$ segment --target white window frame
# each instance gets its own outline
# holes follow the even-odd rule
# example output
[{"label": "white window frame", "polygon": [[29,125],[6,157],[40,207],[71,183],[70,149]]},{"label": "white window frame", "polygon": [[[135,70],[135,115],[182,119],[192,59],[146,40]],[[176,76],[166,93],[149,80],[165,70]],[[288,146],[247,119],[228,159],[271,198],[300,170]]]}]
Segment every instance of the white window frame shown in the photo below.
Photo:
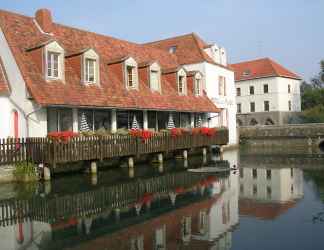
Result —
[{"label": "white window frame", "polygon": [[[124,66],[124,81],[127,89],[137,89],[138,91],[138,66],[136,61],[131,57],[126,60],[125,59]],[[128,67],[132,67],[132,86],[129,85],[128,68]]]},{"label": "white window frame", "polygon": [[[82,82],[87,85],[98,84],[100,84],[100,63],[99,56],[96,52],[96,51],[92,49],[89,49],[83,53],[82,58]],[[90,75],[88,63],[88,62],[93,61],[94,63],[94,80],[92,81],[90,81],[89,77]]]},{"label": "white window frame", "polygon": [[[186,71],[184,69],[180,69],[177,74],[177,81],[178,91],[179,95],[187,95],[187,86]],[[180,79],[183,79],[183,82],[182,91],[180,91]]]},{"label": "white window frame", "polygon": [[[60,80],[64,81],[64,69],[65,71],[64,64],[64,49],[55,41],[53,41],[45,46],[44,49],[44,55],[45,67],[44,71],[45,75],[45,79],[49,81],[54,80]],[[54,59],[54,55],[58,55],[57,66],[58,75],[54,77],[54,69],[53,65]],[[49,65],[51,65],[50,75],[48,74],[49,72]],[[49,54],[51,54],[50,60],[51,62],[50,64],[49,60]]]},{"label": "white window frame", "polygon": [[[149,69],[149,73],[150,89],[153,91],[160,92],[161,94],[161,68],[159,64],[158,63],[154,63],[150,65]],[[156,72],[158,75],[158,79],[157,77],[158,82],[158,86],[156,87],[159,89],[154,89],[153,86],[153,79],[152,75],[153,76],[152,72]]]},{"label": "white window frame", "polygon": [[199,73],[198,72],[195,76],[194,81],[194,92],[196,96],[201,96],[202,94],[202,84],[203,78],[201,74]]}]

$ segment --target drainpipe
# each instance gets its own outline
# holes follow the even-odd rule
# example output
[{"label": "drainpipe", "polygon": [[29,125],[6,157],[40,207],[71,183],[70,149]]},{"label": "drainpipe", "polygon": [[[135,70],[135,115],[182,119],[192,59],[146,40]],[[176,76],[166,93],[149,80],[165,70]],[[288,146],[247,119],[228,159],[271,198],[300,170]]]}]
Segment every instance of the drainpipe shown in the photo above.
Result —
[{"label": "drainpipe", "polygon": [[29,119],[30,115],[31,115],[37,112],[43,108],[44,107],[38,107],[38,108],[32,111],[25,115],[26,123],[26,127],[27,131],[26,136],[28,139],[29,135]]}]

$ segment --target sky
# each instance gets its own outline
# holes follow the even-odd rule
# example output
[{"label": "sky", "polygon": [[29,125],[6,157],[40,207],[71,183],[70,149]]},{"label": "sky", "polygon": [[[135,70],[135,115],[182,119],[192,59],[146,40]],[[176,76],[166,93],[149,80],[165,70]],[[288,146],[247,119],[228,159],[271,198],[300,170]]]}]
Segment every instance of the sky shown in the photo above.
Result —
[{"label": "sky", "polygon": [[47,8],[51,10],[55,22],[84,29],[135,42],[142,43],[179,35],[195,32],[208,43],[214,43],[226,48],[230,64],[263,57],[270,57],[307,80],[319,73],[319,61],[324,59],[324,0],[172,0],[92,0],[88,1],[80,0],[0,0],[0,8],[34,17],[35,11],[40,8]]}]

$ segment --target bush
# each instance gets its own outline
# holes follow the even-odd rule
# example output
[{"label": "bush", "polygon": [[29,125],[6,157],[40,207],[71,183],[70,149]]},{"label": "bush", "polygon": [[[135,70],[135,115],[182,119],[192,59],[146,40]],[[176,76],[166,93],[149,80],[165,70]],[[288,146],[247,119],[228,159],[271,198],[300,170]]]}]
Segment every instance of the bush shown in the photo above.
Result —
[{"label": "bush", "polygon": [[17,163],[13,172],[14,178],[15,176],[16,181],[28,182],[29,181],[36,181],[40,178],[39,177],[36,165],[32,163],[28,162],[24,162],[20,163]]}]

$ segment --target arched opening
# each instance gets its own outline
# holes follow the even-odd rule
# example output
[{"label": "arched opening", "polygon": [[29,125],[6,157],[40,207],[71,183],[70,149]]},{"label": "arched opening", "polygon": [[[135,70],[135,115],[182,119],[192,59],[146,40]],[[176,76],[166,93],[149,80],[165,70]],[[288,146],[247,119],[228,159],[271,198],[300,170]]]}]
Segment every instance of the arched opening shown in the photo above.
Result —
[{"label": "arched opening", "polygon": [[237,119],[237,126],[239,127],[243,126],[243,122],[239,119]]},{"label": "arched opening", "polygon": [[249,125],[254,126],[258,124],[257,120],[254,118],[252,118],[249,124]]},{"label": "arched opening", "polygon": [[272,119],[271,118],[267,118],[266,123],[265,121],[265,125],[274,125],[274,123]]},{"label": "arched opening", "polygon": [[324,140],[322,140],[319,144],[319,148],[323,153],[324,151]]},{"label": "arched opening", "polygon": [[19,136],[19,116],[18,112],[19,111],[13,110],[12,115],[12,120],[13,128],[12,126],[13,132],[13,136],[14,138],[18,138]]}]

